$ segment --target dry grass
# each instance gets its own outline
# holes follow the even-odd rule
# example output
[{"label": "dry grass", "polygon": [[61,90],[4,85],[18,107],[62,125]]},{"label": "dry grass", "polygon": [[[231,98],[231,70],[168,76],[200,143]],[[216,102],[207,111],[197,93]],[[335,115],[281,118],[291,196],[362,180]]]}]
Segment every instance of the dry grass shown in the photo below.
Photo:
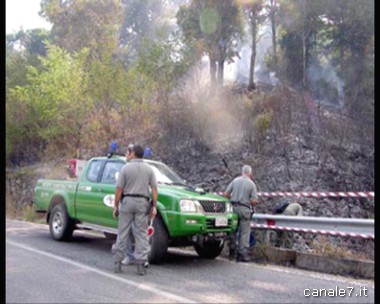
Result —
[{"label": "dry grass", "polygon": [[337,258],[352,258],[353,256],[352,252],[345,248],[336,246],[329,241],[326,236],[322,236],[317,239],[313,241],[312,246],[314,249],[315,253],[325,256]]},{"label": "dry grass", "polygon": [[11,199],[7,198],[9,199],[6,199],[6,218],[11,219],[21,220],[30,222],[45,223],[45,215],[36,213],[33,205],[24,205],[20,207],[17,207],[16,203]]}]

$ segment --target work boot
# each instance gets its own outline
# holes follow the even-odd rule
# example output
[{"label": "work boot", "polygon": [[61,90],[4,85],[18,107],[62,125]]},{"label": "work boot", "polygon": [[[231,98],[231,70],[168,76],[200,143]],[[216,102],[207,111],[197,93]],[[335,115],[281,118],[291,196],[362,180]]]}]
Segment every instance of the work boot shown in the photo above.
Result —
[{"label": "work boot", "polygon": [[121,273],[121,262],[116,262],[115,260],[113,268],[114,273]]},{"label": "work boot", "polygon": [[251,258],[247,255],[243,255],[239,254],[236,259],[236,262],[250,262],[251,260]]},{"label": "work boot", "polygon": [[145,268],[143,263],[139,263],[138,265],[137,263],[137,274],[142,276],[146,274],[146,268]]}]

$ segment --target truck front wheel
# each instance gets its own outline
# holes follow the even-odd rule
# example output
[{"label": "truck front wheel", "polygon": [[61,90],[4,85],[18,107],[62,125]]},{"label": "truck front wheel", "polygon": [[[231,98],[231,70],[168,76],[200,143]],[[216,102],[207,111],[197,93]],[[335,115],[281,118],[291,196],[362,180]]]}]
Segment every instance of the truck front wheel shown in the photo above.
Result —
[{"label": "truck front wheel", "polygon": [[66,241],[71,239],[73,232],[73,226],[67,212],[66,208],[64,204],[59,204],[54,206],[52,210],[50,215],[49,222],[50,233],[53,239],[60,241]]},{"label": "truck front wheel", "polygon": [[224,242],[222,241],[207,241],[209,242],[204,242],[203,245],[197,244],[194,245],[194,250],[198,253],[199,257],[209,259],[213,259],[220,255],[223,249],[223,246]]},{"label": "truck front wheel", "polygon": [[154,220],[153,225],[154,229],[154,233],[149,240],[149,243],[151,247],[148,257],[148,259],[149,263],[154,264],[159,264],[163,259],[166,256],[168,247],[169,239],[168,233],[162,219],[158,217]]}]

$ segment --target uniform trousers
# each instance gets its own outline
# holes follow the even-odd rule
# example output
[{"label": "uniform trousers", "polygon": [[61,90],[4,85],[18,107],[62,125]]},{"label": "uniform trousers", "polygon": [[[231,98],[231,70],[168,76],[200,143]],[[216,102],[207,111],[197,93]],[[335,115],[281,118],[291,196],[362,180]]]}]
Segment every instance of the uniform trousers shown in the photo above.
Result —
[{"label": "uniform trousers", "polygon": [[120,262],[124,259],[127,240],[130,236],[129,234],[133,223],[134,227],[133,231],[135,239],[135,248],[134,255],[136,263],[143,263],[147,261],[149,249],[149,241],[147,232],[148,226],[148,216],[147,212],[150,206],[149,202],[145,198],[125,197],[119,205],[118,230],[118,234],[116,242],[113,249],[114,255],[113,257],[115,262]]},{"label": "uniform trousers", "polygon": [[[249,246],[251,227],[251,209],[244,206],[238,205],[234,205],[233,208],[234,213],[236,213],[238,217],[239,225],[237,231],[239,232],[238,245],[238,255],[246,256],[249,252]],[[234,233],[232,243],[235,244],[237,233]]]}]

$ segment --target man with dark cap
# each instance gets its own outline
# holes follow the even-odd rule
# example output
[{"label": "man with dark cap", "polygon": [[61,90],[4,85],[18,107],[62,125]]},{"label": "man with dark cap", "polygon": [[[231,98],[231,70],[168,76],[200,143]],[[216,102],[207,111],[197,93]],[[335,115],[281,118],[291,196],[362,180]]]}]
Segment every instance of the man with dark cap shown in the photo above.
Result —
[{"label": "man with dark cap", "polygon": [[[118,236],[114,248],[114,272],[118,273],[121,272],[121,262],[125,256],[125,251],[127,240],[132,224],[134,225],[134,235],[136,243],[134,254],[135,260],[137,264],[137,271],[139,275],[143,275],[147,272],[143,264],[147,261],[149,249],[149,242],[147,233],[148,225],[148,217],[154,218],[157,213],[156,207],[158,194],[156,178],[152,168],[142,160],[144,153],[144,149],[138,145],[134,145],[131,154],[131,158],[125,166],[121,169],[116,186],[113,216],[119,218],[118,227]],[[151,189],[153,206],[151,210],[151,214],[149,214],[150,207],[149,196],[149,188]]]}]

